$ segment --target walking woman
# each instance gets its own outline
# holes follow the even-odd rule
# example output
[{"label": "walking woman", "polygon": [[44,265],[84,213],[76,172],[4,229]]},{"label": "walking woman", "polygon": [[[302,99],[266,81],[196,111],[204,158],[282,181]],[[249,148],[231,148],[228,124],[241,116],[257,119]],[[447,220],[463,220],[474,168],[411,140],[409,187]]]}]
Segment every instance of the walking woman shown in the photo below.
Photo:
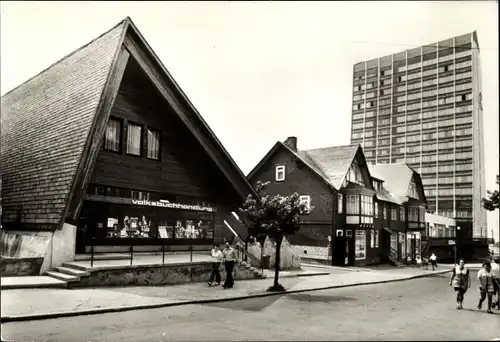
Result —
[{"label": "walking woman", "polygon": [[451,278],[449,283],[453,288],[456,293],[456,309],[463,309],[463,304],[464,296],[467,290],[471,285],[471,281],[469,273],[469,269],[465,268],[465,264],[464,259],[460,259],[458,265],[455,265]]},{"label": "walking woman", "polygon": [[235,250],[231,247],[230,243],[227,241],[225,247],[223,251],[225,268],[226,272],[226,279],[223,287],[225,289],[234,287],[233,270],[236,258],[236,254]]},{"label": "walking woman", "polygon": [[220,249],[218,244],[215,244],[212,249],[211,251],[212,261],[212,271],[208,285],[211,286],[215,277],[215,279],[217,283],[217,285],[220,285],[221,279],[221,275],[219,271],[223,258],[223,254],[221,250]]},{"label": "walking woman", "polygon": [[492,307],[492,303],[494,288],[493,282],[494,282],[493,274],[491,271],[491,262],[485,262],[482,269],[478,273],[479,287],[480,295],[480,299],[478,305],[478,309],[481,310],[484,300],[488,297],[488,306],[487,313],[493,313],[491,309]]}]

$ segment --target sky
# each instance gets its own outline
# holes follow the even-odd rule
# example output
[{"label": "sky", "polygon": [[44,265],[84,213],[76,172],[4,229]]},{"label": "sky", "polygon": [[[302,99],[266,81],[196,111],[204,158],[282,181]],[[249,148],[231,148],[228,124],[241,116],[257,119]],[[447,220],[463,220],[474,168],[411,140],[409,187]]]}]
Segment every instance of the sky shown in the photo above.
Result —
[{"label": "sky", "polygon": [[[245,174],[249,172],[277,141],[292,136],[298,137],[299,150],[350,143],[353,65],[358,62],[387,55],[449,38],[477,30],[481,54],[486,162],[486,188],[496,188],[495,179],[499,169],[498,46],[498,4],[494,1],[425,1],[277,2],[159,2],[149,1],[133,2],[59,2],[1,1],[1,78],[2,95],[107,30],[129,15],[148,42]],[[488,227],[498,232],[498,213],[488,213]]]}]

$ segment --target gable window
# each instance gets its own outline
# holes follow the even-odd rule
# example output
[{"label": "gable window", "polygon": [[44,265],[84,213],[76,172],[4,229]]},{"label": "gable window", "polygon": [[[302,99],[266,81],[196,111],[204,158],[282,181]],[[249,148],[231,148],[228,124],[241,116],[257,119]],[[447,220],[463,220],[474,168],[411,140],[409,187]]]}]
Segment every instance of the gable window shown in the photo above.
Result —
[{"label": "gable window", "polygon": [[361,171],[357,163],[353,162],[349,169],[348,173],[347,174],[347,179],[349,182],[356,183],[362,185],[364,185],[364,183]]},{"label": "gable window", "polygon": [[342,214],[343,210],[343,195],[340,193],[338,193],[338,213],[341,214]]},{"label": "gable window", "polygon": [[392,208],[391,211],[391,219],[394,221],[398,220],[397,219],[397,208]]},{"label": "gable window", "polygon": [[419,199],[417,191],[417,189],[416,185],[414,181],[411,181],[411,182],[409,186],[409,197],[417,199]]},{"label": "gable window", "polygon": [[346,198],[347,205],[347,209],[346,213],[352,215],[358,215],[359,213],[359,196],[357,195],[347,195]]},{"label": "gable window", "polygon": [[109,151],[120,152],[121,140],[121,120],[114,118],[109,118],[106,128],[104,144],[104,149]]},{"label": "gable window", "polygon": [[147,128],[147,158],[152,159],[159,160],[160,156],[160,132],[152,129]]},{"label": "gable window", "polygon": [[142,130],[142,126],[130,123],[129,123],[127,128],[127,136],[126,153],[132,155],[140,156],[141,154],[141,144]]},{"label": "gable window", "polygon": [[406,208],[402,207],[400,209],[400,219],[401,221],[405,221],[405,209]]},{"label": "gable window", "polygon": [[275,173],[275,180],[278,181],[284,181],[285,179],[285,166],[283,165],[279,165],[281,166],[276,166]]},{"label": "gable window", "polygon": [[382,207],[383,217],[384,220],[387,220],[387,211],[390,209],[385,205],[383,203]]},{"label": "gable window", "polygon": [[375,201],[374,206],[374,214],[375,218],[378,218],[379,214],[378,216],[378,203],[379,202]]},{"label": "gable window", "polygon": [[311,197],[308,195],[301,195],[299,198],[300,203],[305,205],[306,209],[306,210],[300,213],[304,214],[307,214],[309,212],[310,208]]}]

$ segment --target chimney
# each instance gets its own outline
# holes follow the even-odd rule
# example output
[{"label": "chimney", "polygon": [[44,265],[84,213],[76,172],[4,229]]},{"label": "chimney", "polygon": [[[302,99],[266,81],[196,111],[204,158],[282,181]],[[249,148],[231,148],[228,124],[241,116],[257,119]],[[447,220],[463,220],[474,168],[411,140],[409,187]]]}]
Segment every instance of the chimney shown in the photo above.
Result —
[{"label": "chimney", "polygon": [[291,136],[292,137],[288,137],[284,142],[284,146],[285,145],[292,150],[292,151],[297,152],[297,137]]}]

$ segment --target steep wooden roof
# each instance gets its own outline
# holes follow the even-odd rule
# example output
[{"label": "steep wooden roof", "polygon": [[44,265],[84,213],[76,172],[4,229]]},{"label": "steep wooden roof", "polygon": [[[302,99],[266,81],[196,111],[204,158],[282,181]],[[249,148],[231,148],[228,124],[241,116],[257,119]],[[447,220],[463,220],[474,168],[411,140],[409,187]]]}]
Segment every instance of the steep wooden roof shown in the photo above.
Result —
[{"label": "steep wooden roof", "polygon": [[307,166],[328,185],[332,188],[336,189],[340,189],[349,169],[355,158],[359,150],[362,154],[362,150],[359,144],[347,145],[305,150],[301,150],[295,151],[291,149],[284,143],[278,141],[264,157],[246,177],[251,180],[279,148],[283,148],[300,160]]},{"label": "steep wooden roof", "polygon": [[129,53],[141,60],[148,70],[150,77],[155,77],[155,84],[170,96],[169,102],[175,101],[174,111],[182,112],[184,122],[242,197],[255,192],[233,160],[159,60],[130,19],[126,18],[108,31],[49,67],[2,97],[1,136],[1,166],[3,177],[3,222],[20,222],[27,226],[52,227],[58,226],[65,217],[77,189],[85,188],[88,181],[88,169],[94,165],[86,160],[92,156],[89,151],[98,147],[92,145],[94,136],[104,129],[117,88],[110,92],[111,79],[120,81],[124,71],[118,68],[119,59],[128,60]]},{"label": "steep wooden roof", "polygon": [[350,167],[353,162],[360,145],[357,144],[338,146],[298,151],[298,155],[304,160],[308,160],[318,173],[323,174],[326,180],[336,189],[340,189]]}]

